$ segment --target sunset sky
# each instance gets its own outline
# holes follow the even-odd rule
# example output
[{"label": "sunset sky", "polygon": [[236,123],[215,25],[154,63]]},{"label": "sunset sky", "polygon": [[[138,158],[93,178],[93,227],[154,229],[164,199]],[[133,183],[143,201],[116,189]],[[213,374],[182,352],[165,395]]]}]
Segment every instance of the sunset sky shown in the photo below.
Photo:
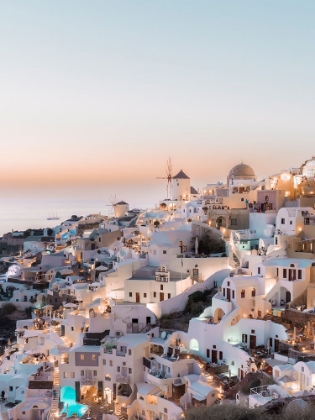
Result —
[{"label": "sunset sky", "polygon": [[182,169],[190,176],[195,187],[200,189],[207,183],[225,179],[231,167],[242,161],[252,166],[260,178],[291,166],[296,167],[315,154],[315,78],[315,1],[280,0],[189,0],[123,0],[82,1],[2,0],[0,16],[0,85],[0,137],[1,141],[0,192],[22,188],[26,191],[65,191],[68,187],[82,192],[103,189],[108,195],[125,191],[146,194],[165,191],[164,184],[155,178],[165,174],[166,159],[172,157],[174,173]]}]

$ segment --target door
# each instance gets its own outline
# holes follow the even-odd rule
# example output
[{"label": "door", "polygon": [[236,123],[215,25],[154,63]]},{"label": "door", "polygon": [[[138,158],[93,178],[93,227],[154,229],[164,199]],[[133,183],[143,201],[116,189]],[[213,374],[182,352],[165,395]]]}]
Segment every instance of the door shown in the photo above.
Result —
[{"label": "door", "polygon": [[218,360],[217,350],[212,350],[212,363],[213,363],[217,364]]},{"label": "door", "polygon": [[279,351],[279,341],[280,340],[276,339],[274,341],[274,351],[277,352]]},{"label": "door", "polygon": [[231,295],[231,289],[229,288],[227,288],[227,301],[230,301]]},{"label": "door", "polygon": [[164,301],[164,292],[160,292],[160,301]]},{"label": "door", "polygon": [[250,349],[254,349],[256,346],[256,336],[254,335],[250,335]]},{"label": "door", "polygon": [[136,303],[140,303],[140,293],[136,292]]},{"label": "door", "polygon": [[291,293],[288,291],[286,291],[286,303],[289,303],[291,300]]}]

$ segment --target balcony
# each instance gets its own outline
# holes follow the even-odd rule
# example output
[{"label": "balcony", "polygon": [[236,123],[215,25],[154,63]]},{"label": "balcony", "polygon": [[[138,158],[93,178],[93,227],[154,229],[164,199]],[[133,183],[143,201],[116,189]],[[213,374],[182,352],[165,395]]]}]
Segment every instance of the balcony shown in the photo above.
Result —
[{"label": "balcony", "polygon": [[96,381],[94,380],[96,379],[92,378],[81,377],[81,385],[94,385]]},{"label": "balcony", "polygon": [[117,374],[116,377],[116,382],[117,382],[125,384],[129,384],[130,380],[130,376],[129,375]]}]

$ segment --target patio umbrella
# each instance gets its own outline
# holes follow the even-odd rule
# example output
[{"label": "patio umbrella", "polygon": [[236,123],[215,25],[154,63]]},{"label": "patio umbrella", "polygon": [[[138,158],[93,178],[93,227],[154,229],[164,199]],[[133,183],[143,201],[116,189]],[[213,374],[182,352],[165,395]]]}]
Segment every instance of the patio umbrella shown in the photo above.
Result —
[{"label": "patio umbrella", "polygon": [[198,237],[196,237],[195,240],[195,254],[199,255],[198,254],[198,250],[199,246]]},{"label": "patio umbrella", "polygon": [[38,350],[28,350],[24,353],[28,355],[42,354],[43,353]]},{"label": "patio umbrella", "polygon": [[66,304],[65,303],[64,308],[75,308],[79,305],[70,302]]},{"label": "patio umbrella", "polygon": [[97,271],[108,271],[108,268],[104,266],[100,266],[95,269]]}]

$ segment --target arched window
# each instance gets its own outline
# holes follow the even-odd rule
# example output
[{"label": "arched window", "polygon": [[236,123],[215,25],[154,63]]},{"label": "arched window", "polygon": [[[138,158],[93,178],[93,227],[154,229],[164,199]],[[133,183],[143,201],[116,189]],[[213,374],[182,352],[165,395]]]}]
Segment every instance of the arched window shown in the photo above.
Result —
[{"label": "arched window", "polygon": [[241,292],[241,298],[245,298],[245,291],[244,288]]}]

